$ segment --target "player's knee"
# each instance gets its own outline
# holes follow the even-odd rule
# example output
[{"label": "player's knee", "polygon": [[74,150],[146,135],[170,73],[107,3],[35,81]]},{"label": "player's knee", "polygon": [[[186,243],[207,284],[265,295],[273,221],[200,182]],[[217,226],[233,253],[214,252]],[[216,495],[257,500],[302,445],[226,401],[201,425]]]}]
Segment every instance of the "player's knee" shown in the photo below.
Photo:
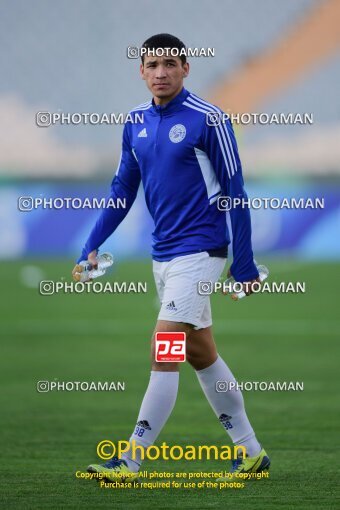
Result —
[{"label": "player's knee", "polygon": [[179,364],[175,362],[170,363],[164,362],[156,362],[154,359],[152,362],[152,370],[154,371],[171,372],[175,372],[179,370]]},{"label": "player's knee", "polygon": [[190,343],[187,347],[186,356],[186,361],[196,370],[201,370],[207,368],[215,362],[217,358],[217,354],[215,349],[197,349],[197,345],[195,348],[191,348]]},{"label": "player's knee", "polygon": [[205,368],[209,362],[206,358],[203,353],[199,354],[197,352],[195,353],[191,353],[187,351],[186,357],[186,361],[196,370],[199,370]]},{"label": "player's knee", "polygon": [[[151,356],[152,370],[167,371],[178,371],[178,363],[176,362],[156,361],[157,358],[156,349],[159,353],[156,340],[158,333],[170,333],[176,332],[180,333],[184,332],[186,336],[187,346],[193,330],[193,326],[189,324],[166,321],[158,321],[153,335],[151,341]],[[182,345],[183,339],[179,343],[178,339],[176,345],[172,346],[170,341],[163,338],[161,342],[162,354],[166,354],[170,353],[171,354],[174,349],[175,354],[179,354],[179,349],[183,355],[185,346],[186,345]]]},{"label": "player's knee", "polygon": [[193,355],[188,352],[186,354],[186,360],[194,369],[199,360],[197,357],[198,356]]}]

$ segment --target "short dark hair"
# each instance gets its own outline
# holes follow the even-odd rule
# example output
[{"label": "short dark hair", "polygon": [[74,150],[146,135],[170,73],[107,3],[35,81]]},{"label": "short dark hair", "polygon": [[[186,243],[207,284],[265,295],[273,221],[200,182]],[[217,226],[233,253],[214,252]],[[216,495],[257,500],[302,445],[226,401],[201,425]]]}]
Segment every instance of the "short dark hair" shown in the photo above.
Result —
[{"label": "short dark hair", "polygon": [[[158,48],[177,48],[179,51],[186,48],[184,43],[178,38],[170,34],[166,33],[162,33],[150,37],[143,43],[142,48],[145,48],[155,50]],[[177,56],[182,60],[182,64],[186,63],[186,54],[182,54]],[[141,55],[142,64],[144,64],[144,54]]]}]

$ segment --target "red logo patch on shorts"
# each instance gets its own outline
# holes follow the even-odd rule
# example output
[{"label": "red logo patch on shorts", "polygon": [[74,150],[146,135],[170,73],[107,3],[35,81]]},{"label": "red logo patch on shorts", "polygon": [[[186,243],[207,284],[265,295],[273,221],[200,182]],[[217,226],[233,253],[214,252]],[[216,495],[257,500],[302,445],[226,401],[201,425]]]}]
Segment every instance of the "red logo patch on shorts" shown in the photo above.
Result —
[{"label": "red logo patch on shorts", "polygon": [[155,360],[158,362],[185,362],[186,358],[186,336],[185,332],[157,332],[155,338]]}]

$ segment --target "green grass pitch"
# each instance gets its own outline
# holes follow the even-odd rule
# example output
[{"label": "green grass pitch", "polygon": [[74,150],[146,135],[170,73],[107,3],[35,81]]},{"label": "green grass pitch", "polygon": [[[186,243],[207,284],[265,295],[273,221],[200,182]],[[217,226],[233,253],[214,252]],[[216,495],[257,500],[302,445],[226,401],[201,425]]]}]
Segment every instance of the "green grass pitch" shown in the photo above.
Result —
[{"label": "green grass pitch", "polygon": [[[148,295],[61,294],[41,297],[36,289],[21,284],[20,273],[23,266],[33,264],[41,268],[46,279],[69,278],[72,261],[36,261],[6,262],[0,266],[3,338],[1,380],[1,461],[2,508],[66,509],[73,508],[172,509],[285,509],[340,508],[335,491],[338,484],[337,463],[339,456],[339,373],[337,366],[340,355],[338,301],[335,277],[339,272],[338,264],[304,263],[286,260],[266,261],[271,271],[271,280],[306,281],[306,295],[257,295],[237,303],[218,294],[212,298],[215,337],[219,351],[240,381],[304,381],[304,392],[244,392],[247,412],[260,440],[271,457],[272,467],[269,480],[249,483],[241,490],[101,490],[96,482],[75,479],[75,470],[85,470],[88,464],[96,460],[95,448],[102,439],[125,440],[131,433],[149,377],[149,341],[157,315],[156,296],[151,270],[151,262],[123,262],[107,280],[149,281]],[[158,441],[172,444],[230,444],[203,395],[192,369],[186,365],[181,367],[180,389],[176,407]],[[55,379],[62,381],[126,381],[126,392],[61,392],[37,393],[36,381]],[[145,462],[144,469],[166,471],[218,471],[228,466],[220,461],[163,461]]]}]

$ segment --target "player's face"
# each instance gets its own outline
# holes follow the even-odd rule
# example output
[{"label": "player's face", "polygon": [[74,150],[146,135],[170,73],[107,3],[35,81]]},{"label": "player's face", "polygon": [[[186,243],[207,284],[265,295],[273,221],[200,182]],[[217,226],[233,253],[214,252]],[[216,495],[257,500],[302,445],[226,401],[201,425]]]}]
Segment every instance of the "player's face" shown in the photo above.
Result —
[{"label": "player's face", "polygon": [[146,56],[144,60],[144,65],[141,64],[140,69],[141,76],[146,82],[147,86],[155,98],[157,103],[160,104],[170,101],[174,97],[180,92],[183,86],[183,79],[189,74],[189,63],[183,64],[179,57],[160,57]]}]

